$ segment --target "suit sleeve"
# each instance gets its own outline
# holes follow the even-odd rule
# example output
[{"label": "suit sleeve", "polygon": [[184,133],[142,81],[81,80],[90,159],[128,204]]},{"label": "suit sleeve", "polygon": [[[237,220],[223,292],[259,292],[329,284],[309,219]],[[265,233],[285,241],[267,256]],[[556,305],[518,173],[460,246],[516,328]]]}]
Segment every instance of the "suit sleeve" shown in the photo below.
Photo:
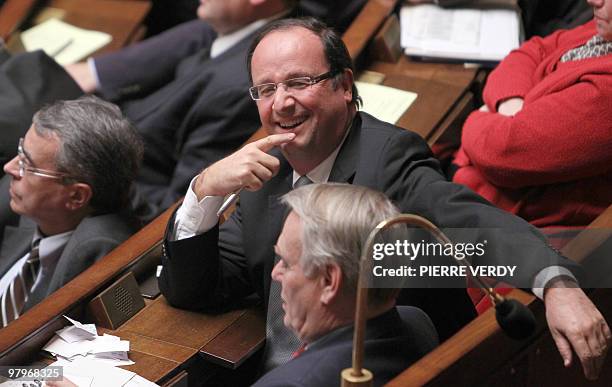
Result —
[{"label": "suit sleeve", "polygon": [[161,203],[161,208],[165,208],[176,202],[185,192],[193,176],[193,171],[202,169],[224,157],[232,150],[239,148],[259,127],[259,119],[256,107],[244,89],[230,89],[219,92],[203,104],[196,104],[207,107],[195,110],[183,125],[185,127],[177,134],[183,137],[176,140],[176,144],[182,144],[175,157],[177,161],[168,189]]},{"label": "suit sleeve", "polygon": [[164,243],[162,262],[163,269],[158,280],[160,289],[170,304],[182,308],[196,310],[220,310],[228,307],[233,300],[240,299],[252,293],[253,289],[248,272],[248,267],[243,248],[242,224],[239,204],[230,219],[223,224],[221,229],[217,226],[205,233],[190,238],[174,241],[170,241],[168,237],[170,228],[174,221],[174,217],[170,220]]},{"label": "suit sleeve", "polygon": [[117,52],[101,55],[94,59],[96,68],[100,82],[100,93],[107,99],[117,100],[135,93],[147,93],[172,80],[177,67],[182,60],[204,48],[210,47],[215,36],[214,31],[205,23],[199,20],[184,23],[161,34],[130,46]]},{"label": "suit sleeve", "polygon": [[517,265],[513,278],[502,278],[506,281],[520,287],[531,287],[534,277],[541,269],[553,265],[562,265],[578,275],[582,274],[576,264],[560,256],[548,246],[543,236],[533,227],[523,220],[494,206],[467,188],[447,181],[440,171],[438,163],[431,154],[429,149],[422,139],[414,133],[404,132],[390,138],[382,151],[378,165],[378,170],[386,170],[386,174],[380,174],[380,185],[386,188],[386,192],[398,205],[403,212],[420,214],[448,232],[451,239],[463,229],[470,229],[471,239],[475,242],[487,240],[486,253],[480,257],[474,256],[473,265]]}]

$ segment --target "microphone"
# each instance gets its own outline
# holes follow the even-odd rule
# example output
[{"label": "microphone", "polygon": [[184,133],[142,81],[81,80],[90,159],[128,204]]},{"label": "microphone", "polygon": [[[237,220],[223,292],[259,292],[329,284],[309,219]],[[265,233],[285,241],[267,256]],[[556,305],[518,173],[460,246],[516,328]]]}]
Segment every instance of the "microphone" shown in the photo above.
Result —
[{"label": "microphone", "polygon": [[[366,270],[369,266],[374,243],[379,233],[396,224],[406,224],[427,230],[442,244],[452,243],[448,237],[435,225],[421,216],[410,214],[402,214],[395,217],[382,221],[371,231],[362,250],[360,261],[360,267],[355,319],[355,325],[353,343],[352,368],[343,369],[341,376],[342,387],[371,386],[373,376],[371,372],[362,368],[363,360],[364,342],[368,292]],[[495,306],[497,323],[510,338],[520,340],[531,336],[536,326],[536,321],[532,312],[524,305],[513,299],[507,299],[490,287],[478,276],[471,275],[480,288],[490,297]],[[466,259],[459,259],[453,254],[453,258],[457,264],[472,268],[471,263]]]},{"label": "microphone", "polygon": [[532,311],[515,299],[505,299],[496,305],[495,304],[496,314],[496,319],[499,325],[506,334],[513,339],[520,340],[531,336],[535,329],[536,325],[536,321]]}]

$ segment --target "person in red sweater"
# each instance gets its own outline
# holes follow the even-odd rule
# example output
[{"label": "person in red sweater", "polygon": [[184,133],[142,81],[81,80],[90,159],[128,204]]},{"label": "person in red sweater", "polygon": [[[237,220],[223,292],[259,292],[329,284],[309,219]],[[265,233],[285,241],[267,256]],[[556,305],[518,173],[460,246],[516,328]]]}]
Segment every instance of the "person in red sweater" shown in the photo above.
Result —
[{"label": "person in red sweater", "polygon": [[496,205],[522,217],[537,227],[581,227],[588,224],[612,203],[612,0],[588,0],[595,13],[594,20],[572,30],[559,31],[545,38],[534,37],[507,56],[490,75],[483,93],[484,105],[469,116],[463,127],[462,144],[453,162],[456,168],[452,181],[466,185]]}]

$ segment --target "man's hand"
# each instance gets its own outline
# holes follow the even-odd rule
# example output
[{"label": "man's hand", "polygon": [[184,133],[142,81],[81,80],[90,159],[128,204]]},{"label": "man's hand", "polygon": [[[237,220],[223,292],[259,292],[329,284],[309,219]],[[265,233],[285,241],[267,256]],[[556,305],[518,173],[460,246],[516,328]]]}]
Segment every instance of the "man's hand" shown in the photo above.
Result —
[{"label": "man's hand", "polygon": [[522,98],[516,97],[514,98],[510,98],[502,102],[498,105],[497,112],[505,116],[513,116],[521,110],[525,101]]},{"label": "man's hand", "polygon": [[95,77],[91,70],[90,66],[85,62],[81,62],[79,63],[71,64],[64,66],[65,71],[70,75],[73,79],[85,93],[91,93],[95,91],[97,87],[97,85]]},{"label": "man's hand", "polygon": [[277,174],[280,166],[280,161],[275,157],[266,153],[273,148],[292,141],[295,137],[294,132],[284,134],[274,134],[246,145],[236,152],[206,168],[197,178],[194,191],[199,201],[205,196],[224,196],[243,188],[253,191],[260,189],[264,183]]},{"label": "man's hand", "polygon": [[544,301],[546,308],[546,317],[551,334],[562,357],[565,367],[570,367],[572,363],[572,348],[580,359],[585,377],[590,380],[595,380],[599,375],[609,347],[612,341],[612,335],[607,323],[599,311],[579,287],[572,281],[560,280],[554,282],[553,287],[547,288],[544,294]]}]

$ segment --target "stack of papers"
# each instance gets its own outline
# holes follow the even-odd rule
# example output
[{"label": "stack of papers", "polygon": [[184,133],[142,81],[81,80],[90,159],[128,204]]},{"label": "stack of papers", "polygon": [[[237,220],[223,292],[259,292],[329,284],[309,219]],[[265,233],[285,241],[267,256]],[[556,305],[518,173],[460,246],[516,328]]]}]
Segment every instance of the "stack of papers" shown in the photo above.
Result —
[{"label": "stack of papers", "polygon": [[76,27],[57,19],[50,19],[25,31],[21,34],[21,38],[23,45],[27,51],[32,51],[40,49],[44,50],[46,54],[54,58],[59,64],[63,65],[75,63],[85,58],[92,53],[107,44],[112,40],[112,36],[103,32],[88,30]]},{"label": "stack of papers", "polygon": [[[43,349],[55,355],[59,359],[50,366],[62,367],[62,376],[79,387],[160,387],[156,384],[149,381],[133,372],[115,367],[119,365],[129,365],[134,363],[128,359],[129,343],[115,336],[109,335],[98,336],[95,324],[83,324],[64,315],[72,324],[56,332],[56,334]],[[16,379],[0,384],[1,387],[18,387],[34,385],[41,386],[39,381],[30,383],[25,380]]]},{"label": "stack of papers", "polygon": [[445,9],[435,5],[423,4],[424,5],[405,6],[400,10],[401,30],[401,45],[407,55],[423,58],[444,59],[485,63],[499,62],[512,50],[519,46],[521,38],[521,28],[519,12],[512,9]]},{"label": "stack of papers", "polygon": [[135,364],[128,357],[129,345],[129,341],[122,340],[118,337],[106,334],[102,336],[98,336],[94,324],[83,324],[65,316],[73,325],[68,326],[56,332],[56,334],[43,349],[61,359],[72,361],[84,359],[106,363],[113,366],[128,365]]},{"label": "stack of papers", "polygon": [[388,123],[395,124],[416,99],[418,94],[386,86],[357,81],[356,84],[359,94],[363,100],[363,104],[360,110],[372,115],[378,119]]},{"label": "stack of papers", "polygon": [[158,385],[143,378],[135,373],[119,368],[93,361],[81,358],[73,361],[59,360],[50,366],[59,366],[63,367],[63,377],[73,382],[79,387],[154,387]]}]

